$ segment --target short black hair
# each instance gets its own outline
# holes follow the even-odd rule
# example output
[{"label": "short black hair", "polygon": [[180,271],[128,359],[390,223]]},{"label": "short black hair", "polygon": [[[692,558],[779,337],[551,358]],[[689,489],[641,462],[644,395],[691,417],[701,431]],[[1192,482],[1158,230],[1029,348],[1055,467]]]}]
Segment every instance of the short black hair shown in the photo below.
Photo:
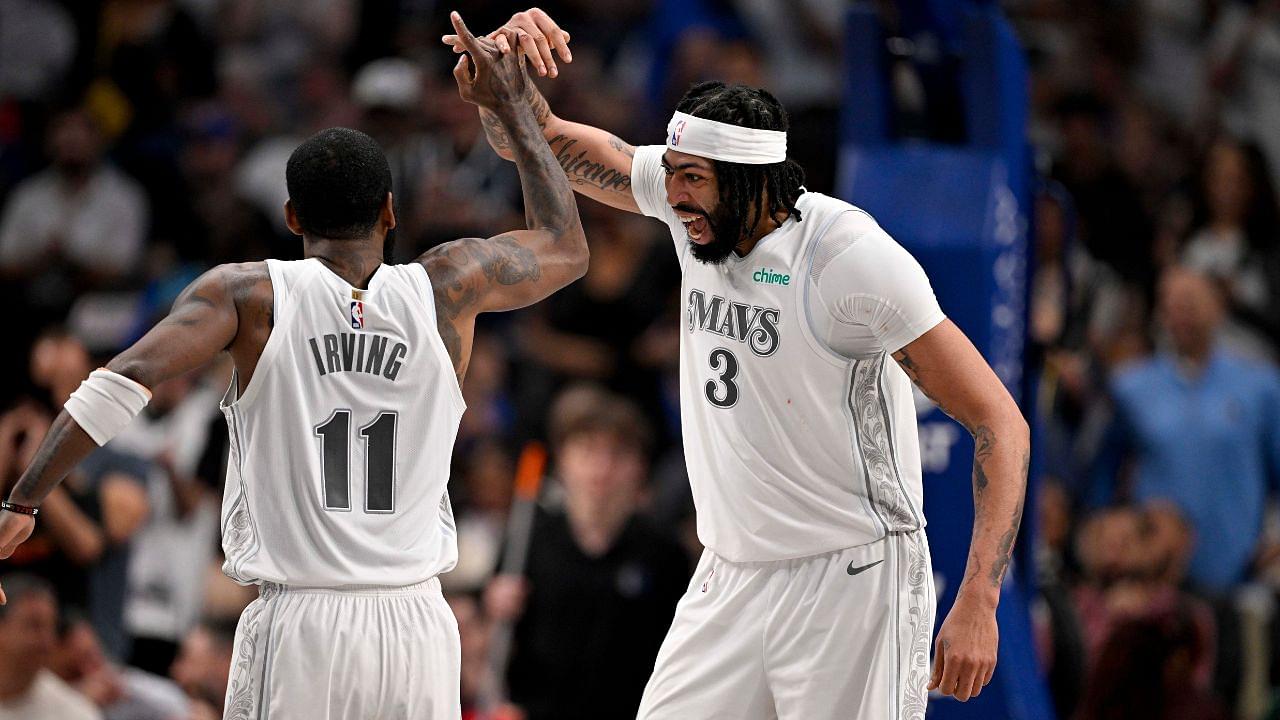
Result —
[{"label": "short black hair", "polygon": [[[753,234],[763,218],[785,210],[797,220],[803,219],[794,204],[802,191],[804,171],[795,161],[788,159],[781,162],[763,165],[745,164],[713,160],[719,191],[719,202],[730,211],[727,215],[735,224],[735,242]],[[766,90],[739,84],[729,85],[715,80],[693,84],[677,104],[676,110],[700,118],[750,128],[786,132],[789,126],[787,113],[779,101]],[[768,205],[757,204],[754,214],[750,214],[751,205],[767,191]]]},{"label": "short black hair", "polygon": [[287,162],[286,179],[289,197],[300,225],[305,232],[328,239],[359,239],[368,235],[376,224],[386,198],[392,187],[391,171],[385,154],[373,138],[356,130],[345,128],[331,128],[318,132],[295,149]]}]

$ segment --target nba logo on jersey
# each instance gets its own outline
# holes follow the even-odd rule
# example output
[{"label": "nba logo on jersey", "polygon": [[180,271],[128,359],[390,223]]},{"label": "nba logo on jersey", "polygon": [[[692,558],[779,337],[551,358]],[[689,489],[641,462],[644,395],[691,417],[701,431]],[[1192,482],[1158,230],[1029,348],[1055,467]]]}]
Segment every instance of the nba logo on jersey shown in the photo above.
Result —
[{"label": "nba logo on jersey", "polygon": [[686,124],[686,121],[680,119],[675,125],[673,129],[670,144],[677,147],[680,143],[681,136]]},{"label": "nba logo on jersey", "polygon": [[352,329],[363,329],[364,325],[363,312],[363,302],[358,300],[353,300],[350,304],[350,321]]}]

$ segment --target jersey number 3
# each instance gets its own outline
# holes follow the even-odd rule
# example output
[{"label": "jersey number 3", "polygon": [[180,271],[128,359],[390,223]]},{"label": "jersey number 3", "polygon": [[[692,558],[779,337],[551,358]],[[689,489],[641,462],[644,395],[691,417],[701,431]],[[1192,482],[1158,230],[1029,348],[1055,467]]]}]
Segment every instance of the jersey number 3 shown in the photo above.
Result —
[{"label": "jersey number 3", "polygon": [[[383,411],[374,420],[359,430],[366,443],[366,476],[365,513],[394,513],[395,459],[397,413]],[[350,480],[351,410],[338,409],[325,421],[314,428],[315,434],[321,438],[324,504],[325,510],[346,511],[351,510],[350,493]]]},{"label": "jersey number 3", "polygon": [[718,380],[708,380],[704,386],[705,396],[712,405],[719,408],[730,408],[737,404],[739,396],[739,387],[735,381],[739,371],[739,362],[733,353],[724,348],[716,348],[710,352],[709,361],[712,370],[718,374]]}]

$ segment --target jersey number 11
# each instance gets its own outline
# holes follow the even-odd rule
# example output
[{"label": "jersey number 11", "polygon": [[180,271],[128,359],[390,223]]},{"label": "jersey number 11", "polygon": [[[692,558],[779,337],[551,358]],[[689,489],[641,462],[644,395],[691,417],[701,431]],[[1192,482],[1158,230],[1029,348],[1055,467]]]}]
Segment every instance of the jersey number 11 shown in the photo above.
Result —
[{"label": "jersey number 11", "polygon": [[[366,476],[365,513],[394,513],[395,456],[397,413],[385,411],[378,414],[374,420],[359,430],[366,443]],[[326,510],[347,511],[351,510],[350,493],[350,480],[351,410],[338,409],[328,419],[313,429],[322,441],[322,468],[324,492],[324,506]]]}]

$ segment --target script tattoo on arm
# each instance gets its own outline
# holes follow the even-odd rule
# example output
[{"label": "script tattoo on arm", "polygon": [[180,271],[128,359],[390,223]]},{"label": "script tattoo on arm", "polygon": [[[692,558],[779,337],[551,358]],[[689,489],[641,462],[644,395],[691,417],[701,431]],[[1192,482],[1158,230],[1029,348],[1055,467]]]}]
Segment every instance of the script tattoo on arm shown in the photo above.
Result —
[{"label": "script tattoo on arm", "polygon": [[580,185],[589,186],[602,190],[618,192],[630,192],[631,176],[614,169],[590,156],[588,149],[578,149],[579,140],[563,135],[556,135],[549,142],[557,161],[563,169],[570,182]]}]

